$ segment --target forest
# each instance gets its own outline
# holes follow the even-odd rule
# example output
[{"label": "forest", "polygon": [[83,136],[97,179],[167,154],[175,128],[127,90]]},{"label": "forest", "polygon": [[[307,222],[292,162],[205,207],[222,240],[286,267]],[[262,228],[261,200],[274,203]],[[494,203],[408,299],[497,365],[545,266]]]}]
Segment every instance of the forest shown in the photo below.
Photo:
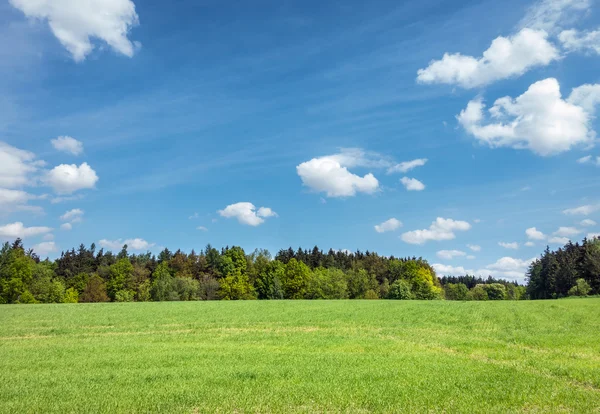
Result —
[{"label": "forest", "polygon": [[96,248],[94,244],[63,252],[57,260],[41,260],[32,249],[27,249],[18,238],[12,243],[5,242],[0,251],[0,303],[51,303],[152,301],[304,299],[493,300],[547,299],[600,293],[600,241],[596,239],[574,244],[570,243],[556,251],[547,250],[532,264],[527,276],[527,285],[491,278],[485,279],[468,275],[457,277],[439,276],[424,258],[400,258],[382,256],[372,252],[324,251],[315,246],[312,250],[281,249],[274,258],[265,250],[258,249],[248,255],[241,247],[226,247],[219,250],[209,245],[199,252],[175,252],[165,249],[157,256],[150,253],[129,254],[126,244],[118,254]]}]

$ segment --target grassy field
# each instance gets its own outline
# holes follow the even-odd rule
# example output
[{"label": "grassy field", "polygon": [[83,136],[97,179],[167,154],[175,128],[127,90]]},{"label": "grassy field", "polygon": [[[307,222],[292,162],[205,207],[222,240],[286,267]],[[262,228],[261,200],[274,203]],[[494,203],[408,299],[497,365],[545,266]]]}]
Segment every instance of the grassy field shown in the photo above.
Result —
[{"label": "grassy field", "polygon": [[146,303],[0,306],[0,412],[428,412],[600,412],[600,299],[511,302],[325,301],[168,302]]}]

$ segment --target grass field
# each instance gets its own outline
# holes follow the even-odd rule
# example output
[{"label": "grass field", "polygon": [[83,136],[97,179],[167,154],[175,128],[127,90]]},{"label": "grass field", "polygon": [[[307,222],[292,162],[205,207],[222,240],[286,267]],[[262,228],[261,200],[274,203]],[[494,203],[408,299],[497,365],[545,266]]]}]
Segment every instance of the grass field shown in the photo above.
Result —
[{"label": "grass field", "polygon": [[277,301],[135,303],[52,305],[9,305],[0,307],[0,412],[428,412],[600,412],[600,299],[579,300],[506,302],[392,301]]}]

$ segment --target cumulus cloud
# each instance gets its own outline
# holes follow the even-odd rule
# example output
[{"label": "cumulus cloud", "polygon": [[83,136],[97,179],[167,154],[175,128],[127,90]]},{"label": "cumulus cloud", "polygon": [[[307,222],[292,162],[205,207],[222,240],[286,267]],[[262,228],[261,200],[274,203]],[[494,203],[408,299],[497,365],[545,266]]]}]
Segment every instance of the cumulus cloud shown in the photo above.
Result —
[{"label": "cumulus cloud", "polygon": [[599,210],[600,210],[600,204],[595,204],[597,205],[585,205],[574,208],[563,210],[563,214],[568,215],[589,215]]},{"label": "cumulus cloud", "polygon": [[375,192],[379,189],[379,182],[371,172],[361,177],[351,172],[347,169],[357,166],[364,166],[361,159],[343,153],[325,157],[314,158],[297,166],[297,173],[305,186],[316,192],[323,192],[329,197],[345,197],[354,196],[359,192],[371,194]]},{"label": "cumulus cloud", "polygon": [[457,257],[464,257],[468,255],[464,252],[459,250],[441,250],[436,253],[436,254],[439,258],[449,260],[453,259]]},{"label": "cumulus cloud", "polygon": [[585,219],[581,221],[580,224],[583,227],[592,227],[597,225],[597,223],[593,220],[589,219]]},{"label": "cumulus cloud", "polygon": [[392,166],[388,168],[387,173],[390,174],[398,172],[405,173],[413,169],[418,167],[423,166],[427,163],[428,159],[423,158],[421,159],[417,159],[410,161],[402,162],[398,164]]},{"label": "cumulus cloud", "polygon": [[421,83],[430,84],[438,83],[456,85],[466,88],[476,88],[500,80],[522,75],[533,67],[545,66],[561,57],[556,47],[547,40],[548,34],[542,30],[534,30],[525,28],[509,38],[500,36],[493,40],[490,46],[481,57],[466,56],[459,53],[453,54],[445,53],[442,59],[431,61],[427,68],[417,70],[417,81]]},{"label": "cumulus cloud", "polygon": [[134,3],[130,0],[9,0],[10,4],[24,13],[28,18],[38,20],[47,21],[51,31],[77,62],[82,61],[95,49],[91,39],[98,39],[104,42],[116,52],[129,57],[133,56],[136,45],[128,39],[128,34],[131,28],[139,23]]},{"label": "cumulus cloud", "polygon": [[380,224],[374,226],[376,232],[381,233],[392,231],[394,231],[401,227],[403,225],[401,221],[395,218],[390,218],[390,219]]},{"label": "cumulus cloud", "polygon": [[37,213],[41,213],[43,211],[41,207],[28,205],[28,201],[38,199],[41,197],[19,190],[16,190],[0,188],[0,212],[7,212],[28,211]]},{"label": "cumulus cloud", "polygon": [[474,270],[465,269],[464,267],[460,266],[445,265],[445,264],[436,263],[431,265],[438,275],[445,276],[463,276],[469,274],[474,274]]},{"label": "cumulus cloud", "polygon": [[156,245],[154,243],[150,243],[143,239],[139,238],[135,238],[133,239],[127,239],[123,241],[122,239],[112,240],[103,239],[99,241],[99,245],[102,247],[114,250],[120,250],[125,245],[127,245],[128,249],[135,250],[146,250]]},{"label": "cumulus cloud", "polygon": [[595,158],[591,155],[590,155],[579,158],[577,161],[577,163],[582,164],[592,164],[598,166],[600,166],[600,156],[595,157]]},{"label": "cumulus cloud", "polygon": [[562,245],[566,244],[571,240],[567,237],[560,237],[554,236],[556,237],[552,237],[547,241],[551,244],[557,244]]},{"label": "cumulus cloud", "polygon": [[72,164],[62,164],[47,172],[44,178],[44,182],[55,190],[58,194],[69,194],[82,189],[89,189],[94,188],[98,178],[96,172],[85,162],[79,166]]},{"label": "cumulus cloud", "polygon": [[472,227],[468,222],[462,221],[456,221],[452,219],[447,219],[438,217],[430,226],[428,229],[411,231],[404,233],[401,237],[403,241],[412,244],[423,244],[431,240],[439,241],[444,240],[450,240],[456,238],[455,231],[467,231]]},{"label": "cumulus cloud", "polygon": [[277,216],[277,214],[269,208],[265,207],[261,207],[257,210],[253,204],[249,202],[239,202],[234,204],[229,205],[222,210],[218,210],[218,212],[222,217],[229,218],[235,218],[242,224],[253,226],[257,226],[265,222],[265,218]]},{"label": "cumulus cloud", "polygon": [[515,250],[519,248],[519,246],[517,242],[499,242],[498,245],[502,247],[507,249],[511,249]]},{"label": "cumulus cloud", "polygon": [[588,233],[587,238],[589,239],[593,239],[595,238],[600,239],[600,233]]},{"label": "cumulus cloud", "polygon": [[510,280],[523,281],[530,264],[536,259],[534,258],[525,260],[509,257],[502,257],[495,262],[481,269],[467,269],[462,266],[452,266],[441,264],[433,264],[432,266],[436,271],[440,275],[452,276],[473,275],[485,278],[488,276]]},{"label": "cumulus cloud", "polygon": [[70,223],[64,223],[59,227],[64,231],[68,231],[72,230],[72,224]]},{"label": "cumulus cloud", "polygon": [[566,30],[560,33],[559,38],[563,48],[569,51],[575,51],[592,52],[600,55],[600,30],[586,31],[581,32],[574,29]]},{"label": "cumulus cloud", "polygon": [[527,228],[525,232],[529,240],[545,240],[546,236],[544,233],[538,230],[534,227],[530,228]]},{"label": "cumulus cloud", "polygon": [[24,239],[30,237],[38,236],[52,231],[52,228],[48,227],[25,227],[22,222],[14,222],[16,223],[7,224],[3,226],[0,226],[0,238],[9,239],[13,239],[20,238]]},{"label": "cumulus cloud", "polygon": [[80,220],[84,214],[84,211],[78,208],[67,211],[62,216],[61,214],[60,219],[63,221],[72,221]]},{"label": "cumulus cloud", "polygon": [[523,280],[530,265],[536,258],[533,258],[525,260],[509,257],[502,257],[495,262],[478,271],[478,275],[490,275],[496,278],[503,278],[513,280]]},{"label": "cumulus cloud", "polygon": [[0,141],[0,187],[9,188],[19,187],[33,184],[35,180],[31,177],[44,163],[35,159],[35,155],[31,152],[19,149]]},{"label": "cumulus cloud", "polygon": [[414,178],[404,177],[400,179],[400,181],[408,191],[421,191],[425,189],[425,185],[420,181]]},{"label": "cumulus cloud", "polygon": [[590,125],[591,115],[582,107],[562,99],[558,81],[552,77],[532,84],[526,92],[517,98],[504,97],[497,100],[489,111],[493,121],[486,122],[484,112],[485,106],[481,98],[470,101],[467,106],[457,117],[461,126],[478,140],[492,147],[509,147],[517,149],[528,149],[542,156],[548,156],[567,151],[576,146],[588,145],[593,142],[595,134]]},{"label": "cumulus cloud", "polygon": [[591,115],[595,112],[596,108],[600,102],[600,84],[586,84],[573,88],[571,93],[567,100],[570,104],[576,105],[584,109],[587,113]]},{"label": "cumulus cloud", "polygon": [[205,231],[205,232],[209,230],[205,227],[203,226],[199,226],[197,227],[196,228],[196,229],[201,231]]},{"label": "cumulus cloud", "polygon": [[55,139],[51,139],[51,143],[56,150],[74,155],[80,155],[83,151],[83,143],[69,136],[60,136]]},{"label": "cumulus cloud", "polygon": [[554,236],[565,237],[572,237],[582,233],[582,231],[574,227],[559,227],[559,229],[553,233]]},{"label": "cumulus cloud", "polygon": [[477,252],[481,251],[481,246],[478,245],[468,244],[467,243],[467,247],[473,251]]},{"label": "cumulus cloud", "polygon": [[535,245],[535,243],[531,241],[529,241],[525,243],[525,246],[528,247],[534,247]]},{"label": "cumulus cloud", "polygon": [[33,245],[32,249],[38,256],[42,257],[46,256],[50,253],[55,252],[58,250],[55,242],[51,241],[46,241],[38,244]]}]

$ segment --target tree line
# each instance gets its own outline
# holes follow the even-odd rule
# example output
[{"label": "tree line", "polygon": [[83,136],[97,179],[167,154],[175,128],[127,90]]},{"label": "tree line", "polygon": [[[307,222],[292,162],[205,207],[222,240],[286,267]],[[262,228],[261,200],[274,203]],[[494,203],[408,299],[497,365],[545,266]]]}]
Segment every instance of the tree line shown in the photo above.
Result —
[{"label": "tree line", "polygon": [[276,299],[330,299],[511,300],[555,298],[572,295],[600,294],[600,240],[584,240],[582,244],[569,244],[553,253],[548,249],[532,264],[527,276],[528,286],[490,277],[486,279],[467,275],[458,277],[446,276],[439,278],[425,259],[413,257],[401,258],[382,256],[372,252],[324,251],[315,246],[312,250],[281,249],[273,258],[268,251],[260,249],[248,254],[240,247],[226,247],[219,250],[209,245],[198,253],[193,250],[189,253],[165,249],[158,254],[130,254],[125,245],[118,254],[96,248],[94,244],[63,252],[56,260],[41,260],[33,250],[24,248],[22,240],[18,239],[12,243],[5,243],[0,250],[0,303],[60,303],[93,302]]},{"label": "tree line", "polygon": [[544,299],[559,298],[569,296],[585,296],[589,294],[600,295],[600,239],[596,238],[590,239],[585,238],[581,244],[569,242],[563,247],[551,252],[548,246],[539,259],[532,263],[527,273],[527,293],[531,299]]},{"label": "tree line", "polygon": [[431,266],[422,258],[399,258],[381,256],[372,252],[323,251],[317,247],[307,250],[290,248],[279,251],[273,259],[269,251],[258,249],[248,255],[241,247],[226,247],[218,250],[209,245],[198,253],[192,250],[189,254],[179,250],[175,252],[165,249],[156,256],[149,252],[142,254],[130,254],[126,246],[117,254],[102,249],[97,250],[94,244],[63,252],[57,260],[41,260],[33,250],[25,248],[21,239],[11,243],[5,243],[0,250],[0,303],[45,303],[205,300],[284,299],[417,299],[425,300],[440,299],[447,297],[442,283]]}]

